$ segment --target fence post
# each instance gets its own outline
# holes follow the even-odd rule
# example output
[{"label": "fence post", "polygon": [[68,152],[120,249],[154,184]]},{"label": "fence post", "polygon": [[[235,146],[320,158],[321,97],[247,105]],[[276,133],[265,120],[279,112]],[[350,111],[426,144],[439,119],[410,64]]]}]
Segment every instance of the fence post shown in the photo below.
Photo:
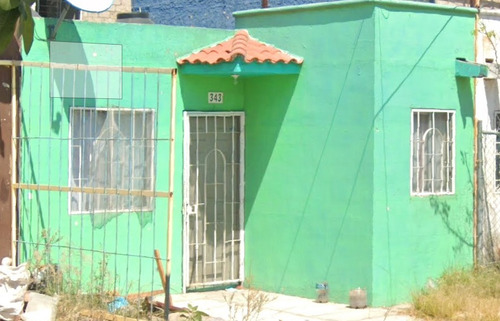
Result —
[{"label": "fence post", "polygon": [[17,67],[14,63],[11,67],[12,75],[12,80],[11,85],[12,97],[11,106],[12,104],[11,117],[12,126],[11,155],[11,198],[12,216],[11,221],[12,235],[11,254],[13,266],[17,266],[18,261],[17,248],[18,235],[17,230],[17,191],[15,186],[17,182],[17,148],[18,144],[17,135],[17,130],[18,120],[17,113],[18,108],[17,104],[18,100],[17,78],[16,80],[17,75],[16,71]]},{"label": "fence post", "polygon": [[165,298],[165,305],[164,316],[165,320],[169,320],[170,306],[171,268],[173,229],[173,216],[174,202],[173,198],[175,165],[174,167],[175,153],[175,133],[176,111],[176,92],[177,88],[176,84],[177,78],[177,70],[173,69],[171,75],[171,103],[170,126],[170,145],[169,168],[169,190],[170,196],[168,200],[167,227],[167,240],[166,271]]},{"label": "fence post", "polygon": [[483,243],[481,230],[482,224],[482,219],[484,215],[484,207],[482,206],[484,199],[484,180],[483,165],[484,167],[483,158],[483,134],[482,121],[478,121],[477,124],[476,150],[475,163],[475,177],[476,175],[474,190],[474,250],[474,265],[477,265],[481,259],[480,254],[481,244]]}]

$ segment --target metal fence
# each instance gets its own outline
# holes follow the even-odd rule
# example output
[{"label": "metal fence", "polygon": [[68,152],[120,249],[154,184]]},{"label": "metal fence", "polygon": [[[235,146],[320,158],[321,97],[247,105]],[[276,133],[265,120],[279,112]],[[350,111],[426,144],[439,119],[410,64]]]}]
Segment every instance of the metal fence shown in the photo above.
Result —
[{"label": "metal fence", "polygon": [[482,265],[500,261],[500,132],[483,130],[481,121],[478,126],[478,136],[477,157],[478,161],[477,168],[477,225],[476,229],[477,237],[477,246],[476,250],[478,263]]},{"label": "metal fence", "polygon": [[[16,239],[12,251],[18,262],[29,262],[41,291],[75,294],[102,308],[120,296],[127,298],[134,311],[128,313],[133,317],[142,317],[142,298],[163,291],[164,282],[158,274],[158,264],[155,248],[161,253],[171,253],[172,234],[166,228],[172,224],[173,158],[174,152],[176,69],[78,65],[45,63],[11,62],[13,74],[19,65],[22,71],[19,106],[15,97],[16,84],[11,84],[13,91],[12,122],[19,124],[13,130],[12,170],[13,216]],[[167,262],[167,275],[171,267]]]}]

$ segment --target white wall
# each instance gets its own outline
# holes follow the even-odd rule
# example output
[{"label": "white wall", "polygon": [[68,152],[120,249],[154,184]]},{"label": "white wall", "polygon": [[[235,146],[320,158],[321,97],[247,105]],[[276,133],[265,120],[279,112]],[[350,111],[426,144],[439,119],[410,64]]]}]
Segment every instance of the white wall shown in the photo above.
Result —
[{"label": "white wall", "polygon": [[[484,131],[496,131],[496,112],[500,113],[500,91],[499,82],[495,74],[500,74],[498,66],[500,62],[500,9],[493,10],[481,10],[480,19],[478,26],[479,30],[476,44],[477,56],[477,62],[490,65],[490,75],[486,78],[480,78],[476,79],[476,119],[482,121]],[[482,142],[484,185],[479,182],[478,188],[485,188],[485,201],[479,203],[486,205],[487,212],[478,212],[487,214],[479,219],[484,223],[478,227],[478,232],[486,235],[490,232],[493,239],[494,247],[493,251],[496,258],[500,258],[500,191],[498,182],[497,153],[497,135],[484,135]],[[480,245],[480,251],[485,251]],[[481,230],[482,225],[485,229]]]}]

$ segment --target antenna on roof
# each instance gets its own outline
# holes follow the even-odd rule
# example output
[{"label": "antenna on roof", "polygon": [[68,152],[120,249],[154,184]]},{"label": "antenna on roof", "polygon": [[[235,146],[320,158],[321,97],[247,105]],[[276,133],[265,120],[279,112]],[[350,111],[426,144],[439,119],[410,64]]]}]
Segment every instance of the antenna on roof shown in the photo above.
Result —
[{"label": "antenna on roof", "polygon": [[109,9],[115,0],[66,0],[64,8],[55,26],[52,31],[50,36],[50,40],[54,40],[56,36],[57,32],[69,9],[71,4],[72,6],[84,11],[96,13],[103,12]]}]

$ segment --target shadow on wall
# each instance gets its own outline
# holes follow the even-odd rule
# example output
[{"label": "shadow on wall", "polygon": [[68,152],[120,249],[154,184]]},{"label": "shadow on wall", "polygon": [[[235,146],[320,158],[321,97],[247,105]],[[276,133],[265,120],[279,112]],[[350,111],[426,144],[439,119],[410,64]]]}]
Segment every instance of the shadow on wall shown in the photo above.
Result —
[{"label": "shadow on wall", "polygon": [[246,80],[244,95],[245,102],[246,122],[246,155],[245,174],[248,182],[245,187],[245,226],[249,218],[251,212],[271,157],[273,153],[286,114],[297,83],[298,76],[283,75],[279,76],[276,75],[251,78]]},{"label": "shadow on wall", "polygon": [[[363,164],[363,160],[366,156],[365,152],[373,136],[373,128],[376,120],[382,117],[384,134],[386,124],[383,118],[384,111],[387,107],[391,108],[391,100],[407,85],[410,78],[422,68],[421,63],[435,44],[439,42],[439,37],[447,27],[452,17],[444,22],[427,43],[422,44],[418,53],[413,61],[410,70],[399,73],[393,87],[388,87],[382,77],[381,86],[384,90],[380,93],[381,101],[377,101],[373,123],[367,126],[363,149],[359,159],[354,160],[358,166],[358,171],[344,187],[350,191],[349,196],[346,200],[346,206],[338,220],[339,229],[333,240],[329,245],[330,255],[324,259],[328,264],[325,275],[326,280],[339,263],[333,260],[339,250],[342,238],[346,236],[345,225],[349,215],[352,198],[355,192],[359,172]],[[262,138],[260,142],[255,138],[247,137],[248,144],[247,149],[249,155],[257,152],[258,156],[247,156],[247,177],[252,177],[253,183],[247,185],[246,196],[246,205],[247,221],[252,218],[247,214],[252,212],[252,207],[254,203],[276,142],[280,127],[287,109],[283,108],[276,112],[280,114],[280,122],[269,135],[269,142]],[[431,206],[452,234],[456,236],[457,242],[452,248],[457,252],[463,247],[472,247],[469,230],[464,229],[469,225],[471,218],[471,210],[467,209],[461,216],[465,221],[454,221],[455,216],[450,215],[450,205],[438,198],[433,198],[431,202]],[[297,222],[297,229],[293,231],[294,235],[286,252],[283,265],[277,273],[281,273],[277,282],[279,290],[284,284],[288,273],[293,269],[292,256],[300,242],[300,231],[309,227],[304,223],[307,210],[308,195]],[[469,79],[461,80],[457,79],[457,85],[458,97],[464,124],[466,123],[466,118],[472,118],[472,93]],[[384,190],[385,202],[388,208],[392,199],[389,176],[390,170],[390,155],[394,153],[394,148],[387,144],[385,135],[383,139],[384,165]],[[388,250],[387,261],[389,280],[392,284],[393,273],[392,268],[397,259],[391,252],[390,235],[398,232],[394,230],[390,230],[392,218],[387,211],[387,246]],[[254,120],[255,130],[265,130],[264,126],[259,126],[261,122],[265,124],[267,115],[270,111],[262,108],[262,114],[253,115],[255,118],[248,118],[249,125]],[[329,120],[333,127],[336,120],[336,110],[345,106],[341,101],[345,93],[341,88],[338,102],[332,104],[334,112]],[[317,177],[313,177],[309,186],[303,186],[304,193],[310,193]],[[381,65],[390,63],[389,55],[394,55],[390,52],[384,52],[385,57],[381,58]],[[250,117],[252,111],[249,99],[245,104]],[[320,156],[319,163],[309,165],[318,167],[323,160]],[[345,85],[347,78],[347,74],[344,83],[334,84],[340,87]],[[251,103],[259,102],[256,97],[252,97]],[[412,97],[408,97],[405,101],[410,105]],[[325,145],[328,140],[330,132],[325,136]],[[465,163],[468,159],[464,153],[463,160]],[[391,292],[396,285],[390,284]],[[245,98],[253,96],[246,92]],[[349,67],[346,73],[352,72]],[[250,163],[251,159],[258,164]],[[270,103],[263,106],[272,106]],[[392,297],[392,293],[387,295]]]},{"label": "shadow on wall", "polygon": [[[86,88],[87,92],[89,98],[78,98],[56,97],[51,93],[56,91],[60,93],[64,91],[60,83],[52,79],[49,71],[42,68],[40,72],[44,73],[43,78],[50,80],[49,84],[40,84],[39,90],[44,90],[39,95],[24,100],[27,101],[34,101],[39,98],[41,105],[21,105],[25,115],[29,114],[31,108],[39,108],[33,113],[48,111],[50,116],[50,129],[55,137],[61,137],[65,138],[67,133],[61,133],[61,127],[63,120],[69,124],[70,118],[70,107],[77,106],[96,107],[96,99],[93,98],[95,90],[92,86]],[[46,19],[37,21],[40,23],[46,21],[44,38],[37,34],[35,41],[45,43],[50,60],[52,56],[51,49],[51,42],[69,42],[78,44],[82,44],[82,40],[76,27],[72,20],[64,22],[54,40],[50,39],[52,28],[56,23],[57,19]],[[24,148],[27,152],[22,155],[25,157],[24,163],[28,164],[27,169],[28,173],[25,177],[24,181],[33,184],[44,184],[47,182],[41,182],[37,176],[40,169],[39,164],[41,155],[37,153],[37,149],[31,143],[30,139],[23,140]],[[45,214],[40,195],[40,191],[31,191],[32,196],[36,204],[36,211],[30,211],[30,215],[36,215],[36,220],[39,225],[39,230],[45,230],[49,228],[45,220],[49,217],[50,213]],[[30,242],[36,242],[39,236],[36,231],[28,226],[20,226],[20,230],[21,238]],[[39,136],[42,132],[36,133],[26,131],[28,127],[26,123],[27,119],[22,116],[21,123],[22,136],[28,138],[35,136]],[[82,61],[81,58],[86,56],[82,46],[81,52],[63,53],[68,56],[68,63],[71,63],[71,56],[78,56],[78,63],[85,64],[86,60]],[[98,228],[103,226],[106,222],[94,222],[94,216],[92,216],[92,222],[93,226]],[[29,73],[25,73],[23,82],[29,81],[34,82],[38,80],[31,78]],[[21,206],[25,209],[31,208],[30,204],[25,203],[30,201],[22,198],[23,203]],[[91,79],[92,75],[88,74],[87,83],[94,83]],[[31,84],[25,84],[25,88],[36,88]],[[42,127],[38,129],[44,132],[48,129]],[[55,107],[61,105],[61,109]],[[100,214],[99,219],[104,218]],[[33,91],[29,93],[33,96]]]},{"label": "shadow on wall", "polygon": [[[316,136],[317,152],[308,164],[306,171],[311,174],[306,185],[301,187],[302,192],[300,204],[296,204],[294,222],[288,229],[287,244],[282,247],[284,253],[280,253],[281,266],[275,266],[275,291],[281,291],[288,283],[287,279],[296,272],[296,254],[304,243],[306,235],[310,234],[309,227],[317,222],[310,209],[315,207],[316,193],[324,174],[325,165],[331,160],[330,152],[336,129],[335,125],[345,121],[341,116],[346,103],[351,98],[349,89],[350,79],[355,73],[355,58],[359,53],[360,38],[365,24],[361,21],[357,35],[352,39],[353,45],[349,63],[344,74],[337,76],[342,80],[326,85],[336,89],[324,92],[325,96],[312,98],[309,94],[302,102],[299,94],[292,106],[294,114],[300,110],[302,104],[311,106],[306,113],[324,113],[325,123],[322,128],[322,136]],[[269,162],[274,152],[276,143],[281,131],[290,100],[295,90],[297,79],[293,77],[273,80],[269,76],[269,83],[258,80],[249,83],[245,92],[245,105],[248,116],[247,154],[246,173],[247,178],[246,191],[246,225],[259,226],[252,218],[253,214],[259,217],[258,213],[252,213],[263,181],[268,171]],[[356,188],[362,171],[367,149],[374,136],[368,126],[362,130],[367,134],[366,140],[355,147],[359,152],[359,158],[352,161],[357,165],[352,178],[344,187],[348,191],[346,202],[338,216],[335,228],[338,232],[328,236],[328,249],[324,250],[325,256],[325,267],[320,270],[326,272],[317,278],[328,280],[332,271],[338,268],[333,259],[339,248],[342,248],[342,237],[345,237],[345,227],[348,223],[348,215],[352,210],[351,206],[356,194]],[[299,122],[293,118],[285,124],[284,132],[297,131],[306,135],[310,124]],[[308,78],[303,78],[300,89],[308,88],[313,82]],[[326,101],[322,108],[314,108],[315,103]],[[287,162],[283,157],[276,157],[273,162]],[[308,70],[303,70],[303,77],[311,77],[311,73],[307,74]],[[263,204],[269,203],[270,197],[263,197]],[[287,85],[282,89],[277,85],[281,83]],[[279,145],[288,146],[281,139]],[[281,184],[288,184],[283,176]],[[283,135],[280,139],[294,137]],[[295,175],[292,169],[288,174]],[[285,20],[284,24],[293,22]],[[279,194],[277,187],[272,185]],[[298,146],[297,154],[301,152]],[[304,111],[303,116],[308,118]],[[312,119],[319,116],[316,114]],[[295,170],[301,171],[300,167]]]},{"label": "shadow on wall", "polygon": [[[87,90],[86,97],[77,97],[81,99],[76,99],[72,97],[53,97],[51,93],[56,92],[63,93],[65,90],[60,82],[52,79],[50,79],[50,104],[51,128],[54,134],[60,134],[61,123],[63,116],[59,111],[55,112],[53,108],[58,99],[61,101],[65,115],[64,116],[68,123],[70,120],[70,107],[76,106],[96,107],[95,93],[97,91],[91,86],[85,89]],[[59,33],[55,35],[55,39],[50,40],[53,25],[54,21],[46,26],[45,40],[50,56],[50,61],[55,55],[55,53],[49,51],[54,50],[51,46],[51,42],[55,42],[82,43],[82,40],[76,27],[72,19],[64,23],[59,30]],[[82,45],[78,52],[73,51],[65,54],[67,61],[53,61],[57,62],[86,64],[88,62],[85,56],[85,52]],[[88,73],[84,76],[91,78],[86,81],[86,84],[92,84],[92,74]],[[52,89],[52,86],[57,86],[57,88]],[[55,73],[59,70],[55,70],[53,72]]]},{"label": "shadow on wall", "polygon": [[[71,123],[71,115],[70,111],[72,107],[83,107],[94,109],[99,107],[108,108],[123,106],[122,76],[131,74],[117,71],[78,70],[64,69],[51,69],[49,107],[51,126],[52,133],[66,139],[70,133],[61,132],[61,125]],[[58,36],[52,41],[47,42],[50,53],[50,61],[54,63],[89,66],[103,66],[121,67],[123,58],[122,48],[121,44],[105,43],[91,43],[82,40],[73,21],[68,21],[61,26]],[[111,211],[94,215],[94,209],[90,209],[90,218],[93,228],[100,229],[112,220],[123,213]],[[139,224],[143,227],[152,221],[152,214],[149,210],[145,212],[136,212]],[[91,173],[85,186],[102,186],[103,182]],[[81,175],[78,163],[72,158],[72,169],[71,178]],[[78,195],[69,194],[71,207],[78,203]],[[89,159],[89,154],[96,153],[96,150],[84,153],[82,165]],[[50,28],[46,28],[46,38],[50,37]],[[106,155],[106,162],[110,161],[110,156]],[[108,172],[108,175],[118,175],[120,174]],[[133,97],[134,91],[127,91]],[[73,181],[72,186],[76,186],[79,184]],[[107,113],[106,120],[112,114]],[[95,141],[92,148],[96,148]],[[95,171],[95,167],[89,171]],[[91,165],[95,166],[95,162]]]},{"label": "shadow on wall", "polygon": [[462,77],[456,77],[457,87],[457,93],[459,100],[460,108],[460,112],[462,116],[462,120],[463,128],[467,127],[466,121],[468,117],[472,122],[473,116],[473,94],[472,89],[471,82],[470,78]]},{"label": "shadow on wall", "polygon": [[446,200],[438,196],[433,196],[429,198],[429,202],[436,215],[440,217],[445,227],[447,228],[448,232],[454,236],[456,241],[452,248],[455,254],[462,251],[464,247],[473,248],[474,245],[471,236],[471,229],[466,228],[472,226],[472,209],[465,209],[465,213],[451,213],[451,208]]}]

